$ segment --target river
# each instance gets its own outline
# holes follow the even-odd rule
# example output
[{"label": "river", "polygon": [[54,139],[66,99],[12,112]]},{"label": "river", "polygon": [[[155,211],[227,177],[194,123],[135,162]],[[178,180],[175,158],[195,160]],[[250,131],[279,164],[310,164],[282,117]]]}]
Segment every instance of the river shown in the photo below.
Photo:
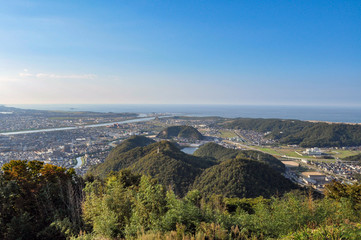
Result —
[{"label": "river", "polygon": [[[31,133],[48,132],[58,131],[71,130],[83,128],[88,128],[101,127],[116,124],[122,124],[129,123],[140,122],[149,121],[155,119],[155,117],[149,117],[145,118],[140,118],[122,121],[106,123],[93,124],[80,126],[72,127],[66,127],[56,128],[44,129],[30,130],[18,131],[12,132],[0,133],[0,135],[8,135],[27,134]],[[161,116],[164,117],[168,117],[166,116]]]},{"label": "river", "polygon": [[197,147],[186,147],[180,150],[184,152],[184,153],[191,154],[191,155],[199,148]]},{"label": "river", "polygon": [[77,162],[77,163],[74,167],[74,168],[78,168],[81,167],[82,163],[82,157],[78,157],[76,158]]}]

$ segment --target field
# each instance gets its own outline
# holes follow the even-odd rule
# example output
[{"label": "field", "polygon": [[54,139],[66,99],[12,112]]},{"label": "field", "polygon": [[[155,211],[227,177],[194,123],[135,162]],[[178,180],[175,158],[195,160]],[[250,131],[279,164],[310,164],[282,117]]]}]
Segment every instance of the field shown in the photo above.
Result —
[{"label": "field", "polygon": [[221,138],[228,138],[239,137],[233,132],[235,131],[225,130],[221,130],[218,132],[222,133],[220,135]]},{"label": "field", "polygon": [[302,152],[306,150],[303,148],[295,148],[283,146],[284,147],[262,147],[254,146],[254,148],[263,152],[268,153],[277,157],[287,156],[288,157],[296,158],[300,158],[312,160],[327,161],[335,161],[336,158],[342,159],[346,157],[356,155],[361,153],[361,151],[343,150],[326,150],[322,152],[329,154],[330,155],[335,159],[332,159],[318,158],[311,156],[306,156],[302,155]]},{"label": "field", "polygon": [[341,159],[347,157],[355,155],[361,153],[361,151],[342,150],[338,149],[337,150],[327,151],[324,152],[331,155],[334,155],[332,156],[337,157]]}]

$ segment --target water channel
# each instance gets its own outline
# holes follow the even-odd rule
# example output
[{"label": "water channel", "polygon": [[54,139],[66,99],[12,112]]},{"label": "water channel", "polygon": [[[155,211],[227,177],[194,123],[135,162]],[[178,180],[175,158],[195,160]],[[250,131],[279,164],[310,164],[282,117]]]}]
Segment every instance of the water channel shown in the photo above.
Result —
[{"label": "water channel", "polygon": [[[27,134],[31,133],[50,132],[56,131],[71,130],[84,128],[88,128],[101,127],[116,124],[132,123],[137,122],[142,122],[149,121],[155,119],[155,117],[147,117],[145,118],[140,118],[128,120],[121,121],[115,122],[104,123],[85,125],[81,126],[67,127],[53,128],[45,129],[29,130],[10,132],[0,133],[0,135],[6,135],[4,136],[10,135]],[[165,117],[167,116],[163,116],[161,117]]]}]

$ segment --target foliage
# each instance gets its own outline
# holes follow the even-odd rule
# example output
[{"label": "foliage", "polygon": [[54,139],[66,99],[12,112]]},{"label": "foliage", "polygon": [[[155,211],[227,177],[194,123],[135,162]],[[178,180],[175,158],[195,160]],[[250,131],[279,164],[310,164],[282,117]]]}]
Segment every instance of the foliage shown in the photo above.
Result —
[{"label": "foliage", "polygon": [[143,147],[137,147],[123,153],[116,154],[112,151],[104,163],[97,165],[90,173],[104,178],[108,174],[112,171],[118,171],[122,169],[129,168],[136,172],[149,175],[158,179],[161,184],[167,188],[169,187],[174,190],[176,194],[182,196],[186,193],[196,177],[203,171],[201,170],[215,164],[214,162],[210,160],[189,155],[179,150],[174,144],[167,141],[162,141]]},{"label": "foliage", "polygon": [[[134,161],[134,158],[130,158],[128,161],[124,161],[123,154],[129,151],[138,147],[142,147],[146,146],[155,142],[155,141],[146,137],[142,136],[132,136],[124,141],[112,150],[109,154],[105,160],[106,164],[100,164],[95,167],[98,169],[91,169],[88,171],[88,175],[92,174],[94,172],[104,172],[104,174],[99,174],[103,177],[105,177],[109,172],[114,171],[120,170],[121,168],[125,168]],[[141,153],[136,152],[140,155]]]},{"label": "foliage", "polygon": [[259,151],[249,150],[243,150],[233,149],[227,148],[212,142],[206,144],[201,146],[200,148],[195,151],[193,155],[201,157],[205,157],[210,158],[214,160],[220,161],[220,162],[232,159],[245,159],[245,158],[254,160],[262,162],[267,164],[271,167],[280,172],[284,172],[285,168],[284,164],[276,158],[269,154],[264,153]]},{"label": "foliage", "polygon": [[[215,195],[202,198],[198,190],[191,191],[182,199],[178,198],[172,191],[165,192],[163,188],[150,178],[142,176],[139,185],[134,185],[126,188],[120,183],[123,193],[127,192],[131,210],[128,213],[125,228],[118,228],[118,235],[106,235],[106,230],[110,230],[117,224],[103,224],[103,232],[96,231],[90,232],[91,240],[103,237],[111,239],[124,236],[131,239],[329,239],[358,239],[360,235],[360,216],[356,215],[357,210],[352,207],[352,201],[347,197],[336,199],[329,197],[317,200],[313,199],[311,194],[305,194],[299,191],[286,193],[283,197],[274,197],[267,199],[261,197],[255,198],[225,198],[221,195]],[[98,198],[108,199],[114,192],[108,192],[106,184],[102,194],[97,193]],[[106,211],[99,211],[98,215],[108,216],[117,215],[116,210],[111,214]],[[90,202],[91,190],[87,195],[85,203]],[[95,206],[86,204],[83,206],[92,208]],[[86,239],[83,235],[78,239]],[[111,204],[117,203],[111,200]]]},{"label": "foliage", "polygon": [[[347,199],[351,203],[351,207],[355,210],[361,210],[361,184],[348,184],[342,183],[335,181],[333,181],[333,182],[325,186],[325,194],[330,198],[331,198],[335,199],[339,201]],[[359,212],[358,215],[360,214]]]},{"label": "foliage", "polygon": [[270,197],[277,194],[282,194],[298,187],[291,182],[291,181],[285,178],[278,172],[273,169],[266,164],[251,160],[245,159],[232,159],[221,163],[205,170],[195,181],[193,185],[193,189],[198,189],[204,197],[205,196],[211,194],[221,194],[228,197],[257,197],[259,196]]},{"label": "foliage", "polygon": [[116,174],[110,175],[105,181],[97,180],[93,182],[88,182],[84,190],[86,197],[82,207],[84,219],[87,224],[91,226],[95,234],[109,238],[124,237],[124,232],[125,228],[129,222],[132,214],[132,207],[133,203],[131,199],[133,195],[132,191],[139,187],[141,176],[132,174],[129,170],[123,170]]},{"label": "foliage", "polygon": [[50,237],[56,239],[64,239],[66,235],[70,235],[76,233],[82,225],[82,222],[79,210],[82,198],[82,182],[81,178],[77,177],[73,169],[67,169],[37,161],[23,161],[17,160],[3,165],[3,173],[0,177],[0,239],[47,239]]},{"label": "foliage", "polygon": [[[85,240],[96,239],[143,239],[361,239],[361,218],[360,214],[361,196],[360,185],[352,185],[334,182],[327,187],[326,197],[314,200],[311,194],[304,193],[298,190],[289,192],[280,197],[262,198],[227,198],[223,195],[211,194],[204,195],[198,190],[193,190],[187,193],[184,198],[180,198],[171,190],[166,191],[164,187],[151,177],[135,173],[129,169],[113,172],[104,179],[91,179],[82,191],[82,182],[73,171],[51,165],[47,166],[40,162],[13,161],[4,166],[0,179],[0,239],[81,239]],[[232,159],[214,166],[221,166],[229,164],[242,164],[242,160]],[[261,165],[266,164],[250,160],[244,160]],[[276,171],[269,167],[268,171]],[[82,193],[85,197],[82,201]]]},{"label": "foliage", "polygon": [[[141,147],[136,147],[130,150],[120,153],[118,149],[123,149],[122,144],[111,152],[105,162],[94,167],[90,172],[95,175],[103,178],[112,171],[118,171],[122,169],[128,168],[135,172],[152,176],[157,179],[166,188],[170,188],[177,195],[182,197],[191,189],[197,189],[201,190],[202,195],[213,194],[224,194],[230,197],[256,197],[261,195],[267,197],[277,194],[281,194],[287,191],[295,188],[295,186],[281,175],[285,167],[279,160],[268,154],[256,151],[244,151],[226,148],[214,143],[208,143],[198,149],[194,155],[188,155],[178,149],[173,143],[166,141],[162,141]],[[238,160],[230,164],[221,164],[230,160]],[[217,172],[222,172],[222,174],[215,173]]]},{"label": "foliage", "polygon": [[124,141],[115,148],[113,150],[109,155],[108,157],[111,158],[118,154],[126,152],[137,147],[142,147],[146,146],[155,142],[155,141],[151,139],[144,136],[132,136]]},{"label": "foliage", "polygon": [[281,239],[286,240],[307,240],[311,239],[313,240],[336,239],[340,239],[357,240],[361,239],[361,224],[342,224],[338,225],[322,226],[316,229],[306,228],[296,232],[297,233],[291,233],[287,236]]}]

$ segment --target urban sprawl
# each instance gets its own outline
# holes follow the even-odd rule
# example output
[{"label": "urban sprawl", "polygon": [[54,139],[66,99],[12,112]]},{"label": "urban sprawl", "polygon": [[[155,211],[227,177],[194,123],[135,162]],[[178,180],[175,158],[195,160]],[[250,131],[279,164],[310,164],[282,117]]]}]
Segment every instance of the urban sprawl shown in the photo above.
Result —
[{"label": "urban sprawl", "polygon": [[[156,136],[165,127],[177,125],[189,125],[195,127],[207,138],[201,141],[192,141],[185,139],[175,139],[181,146],[195,149],[206,142],[213,141],[228,148],[249,149],[262,151],[272,145],[274,141],[266,138],[266,134],[254,131],[223,129],[216,125],[214,118],[192,118],[172,117],[166,114],[152,114],[142,121],[136,122],[121,122],[132,119],[138,115],[124,115],[92,116],[86,115],[71,117],[50,117],[45,114],[40,115],[35,112],[0,112],[0,166],[12,160],[37,160],[68,168],[73,168],[80,174],[85,174],[90,167],[104,161],[111,149],[129,137],[135,135],[143,135],[158,140]],[[295,146],[288,146],[291,152],[297,152],[297,157],[284,154],[277,157],[287,166],[284,175],[288,178],[301,185],[309,185],[321,191],[326,183],[333,180],[352,182],[357,174],[361,174],[361,167],[355,163],[343,161],[337,157],[331,161],[320,160],[326,152],[337,151],[337,149],[330,149],[308,148],[301,152],[292,150]],[[48,131],[50,128],[70,127],[70,129]],[[99,124],[101,126],[85,127],[90,124]],[[22,130],[34,130],[26,133]],[[352,148],[357,152],[360,148]],[[101,125],[100,123],[110,123]]]}]

